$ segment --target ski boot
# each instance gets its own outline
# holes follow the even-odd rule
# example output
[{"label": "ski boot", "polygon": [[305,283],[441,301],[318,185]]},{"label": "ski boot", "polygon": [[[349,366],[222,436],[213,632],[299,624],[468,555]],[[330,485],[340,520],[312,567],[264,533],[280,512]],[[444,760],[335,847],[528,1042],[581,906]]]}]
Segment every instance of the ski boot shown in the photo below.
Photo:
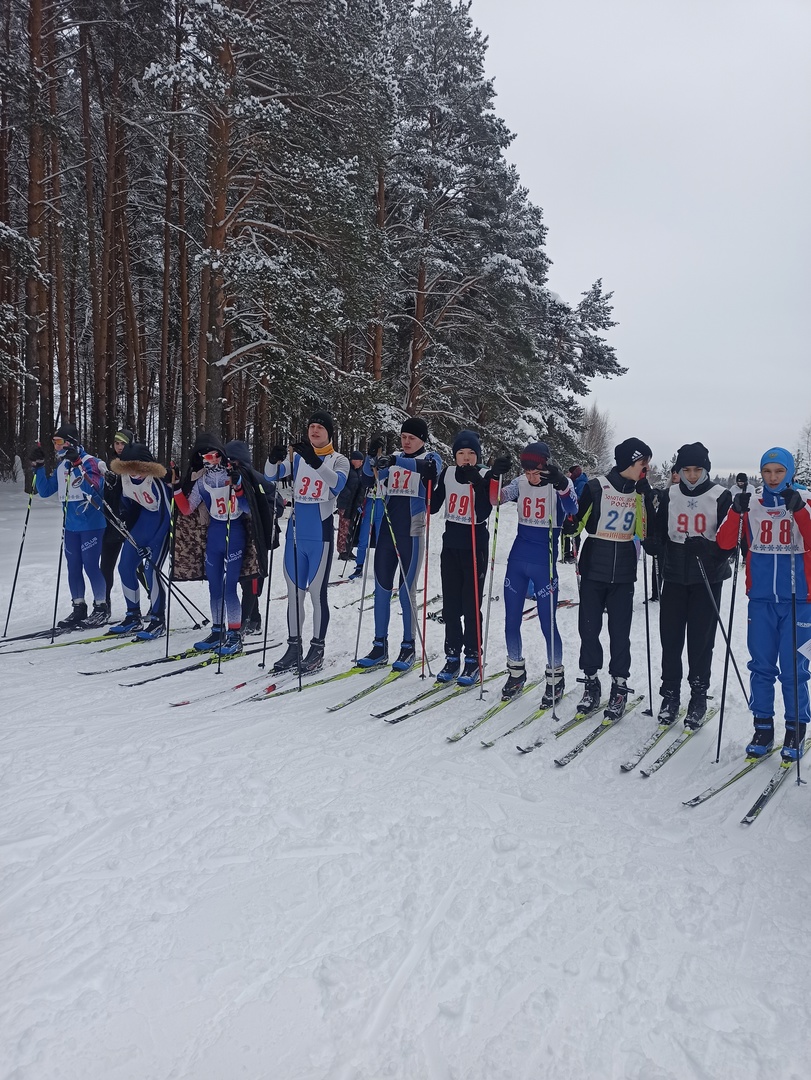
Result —
[{"label": "ski boot", "polygon": [[88,611],[87,606],[84,600],[77,601],[74,599],[72,612],[67,618],[60,621],[57,624],[60,629],[78,629],[82,627],[88,615]]},{"label": "ski boot", "polygon": [[222,631],[221,625],[212,625],[211,631],[206,638],[193,644],[193,648],[197,651],[201,652],[205,651],[209,651],[215,648],[219,645]]},{"label": "ski boot", "polygon": [[526,672],[525,661],[523,660],[508,660],[507,666],[508,676],[507,681],[503,687],[501,694],[502,700],[510,700],[520,694],[526,682],[527,677]]},{"label": "ski boot", "polygon": [[545,690],[540,703],[540,707],[547,709],[551,708],[559,702],[563,696],[565,683],[564,678],[564,669],[562,665],[556,667],[546,666],[545,673],[545,677],[546,681]]},{"label": "ski boot", "polygon": [[106,602],[98,603],[94,602],[92,611],[88,617],[83,621],[86,628],[99,628],[106,625],[109,621],[110,617],[110,609]]},{"label": "ski boot", "polygon": [[746,748],[746,753],[748,757],[756,758],[765,756],[774,745],[774,725],[773,718],[760,718],[754,717],[754,736]]},{"label": "ski boot", "polygon": [[357,660],[357,666],[364,668],[372,668],[385,665],[388,660],[388,655],[387,638],[375,638],[373,642],[373,646],[369,654]]},{"label": "ski boot", "polygon": [[261,616],[255,615],[243,622],[241,631],[244,636],[255,634],[260,634],[262,631],[262,627]]},{"label": "ski boot", "polygon": [[804,723],[798,723],[791,721],[786,721],[785,735],[781,755],[783,761],[792,762],[797,761],[804,753],[804,744],[807,725]]},{"label": "ski boot", "polygon": [[662,690],[662,701],[657,718],[657,724],[664,726],[671,726],[677,718],[680,706],[680,694],[679,690]]},{"label": "ski boot", "polygon": [[139,629],[135,636],[137,640],[144,641],[156,640],[164,636],[166,632],[166,627],[162,617],[153,616],[147,626],[143,629]]},{"label": "ski boot", "polygon": [[702,680],[696,679],[690,681],[691,694],[684,722],[685,729],[696,730],[702,725],[707,711],[707,696],[708,684]]},{"label": "ski boot", "polygon": [[459,656],[451,655],[446,655],[446,662],[444,668],[436,675],[436,681],[440,683],[449,683],[455,681],[460,673],[461,665]]},{"label": "ski boot", "polygon": [[348,581],[357,580],[362,578],[363,572],[363,565],[356,565],[355,570],[348,577]]},{"label": "ski boot", "polygon": [[627,685],[626,679],[622,677],[613,677],[609,697],[608,704],[604,712],[605,718],[615,722],[619,721],[624,714],[630,689]]},{"label": "ski boot", "polygon": [[282,656],[273,666],[273,672],[277,674],[289,671],[293,671],[297,670],[301,662],[301,642],[299,637],[288,637],[288,649]]},{"label": "ski boot", "polygon": [[143,624],[140,609],[136,608],[127,611],[125,616],[121,623],[110,627],[108,632],[111,634],[128,634],[135,633],[142,630]]},{"label": "ski boot", "polygon": [[213,651],[217,655],[221,657],[235,656],[243,651],[243,643],[241,634],[238,629],[228,629],[225,634],[222,644],[216,646]]},{"label": "ski boot", "polygon": [[403,641],[397,658],[392,665],[392,669],[398,671],[408,671],[414,666],[416,659],[415,645],[413,641]]},{"label": "ski boot", "polygon": [[479,682],[480,678],[480,670],[478,656],[466,656],[464,662],[464,667],[457,680],[458,685],[463,686],[472,686]]},{"label": "ski boot", "polygon": [[599,678],[595,675],[591,676],[586,675],[583,679],[576,680],[584,684],[584,689],[583,694],[576,708],[577,715],[588,715],[594,712],[598,707],[600,703],[601,693],[601,686]]},{"label": "ski boot", "polygon": [[301,662],[301,671],[302,675],[310,675],[318,672],[323,668],[324,658],[325,644],[323,639],[311,639],[310,647],[307,654]]}]

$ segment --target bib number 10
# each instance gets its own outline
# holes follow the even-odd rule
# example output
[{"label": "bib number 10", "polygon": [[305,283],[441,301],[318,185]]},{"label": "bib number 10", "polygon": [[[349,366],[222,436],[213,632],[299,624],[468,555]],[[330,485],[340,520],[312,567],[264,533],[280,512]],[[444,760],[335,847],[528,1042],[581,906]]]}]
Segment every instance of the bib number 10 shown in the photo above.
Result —
[{"label": "bib number 10", "polygon": [[[792,542],[792,524],[790,518],[782,518],[779,522],[778,541],[781,546],[790,546]],[[773,541],[774,531],[774,523],[770,518],[766,518],[761,521],[760,536],[760,543],[763,545],[771,545]]]}]

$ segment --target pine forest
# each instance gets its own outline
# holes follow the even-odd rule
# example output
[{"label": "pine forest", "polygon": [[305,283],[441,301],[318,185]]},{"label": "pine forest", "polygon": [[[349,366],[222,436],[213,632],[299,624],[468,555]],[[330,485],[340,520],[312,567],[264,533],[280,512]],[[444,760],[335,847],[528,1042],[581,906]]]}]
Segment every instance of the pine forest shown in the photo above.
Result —
[{"label": "pine forest", "polygon": [[343,450],[378,431],[397,431],[404,416],[422,414],[440,444],[464,426],[486,433],[487,446],[515,449],[531,438],[548,437],[563,451],[582,452],[583,401],[594,379],[623,373],[605,334],[612,324],[611,296],[598,280],[567,300],[549,290],[544,218],[505,155],[513,136],[495,110],[495,88],[486,73],[486,41],[475,27],[469,4],[429,0],[1,0],[3,42],[0,75],[0,449],[7,462],[40,439],[47,451],[54,428],[66,420],[78,424],[88,448],[104,453],[118,424],[133,429],[161,459],[182,458],[199,428],[250,441],[260,463],[270,442],[300,433],[309,411],[319,406],[335,412]]}]

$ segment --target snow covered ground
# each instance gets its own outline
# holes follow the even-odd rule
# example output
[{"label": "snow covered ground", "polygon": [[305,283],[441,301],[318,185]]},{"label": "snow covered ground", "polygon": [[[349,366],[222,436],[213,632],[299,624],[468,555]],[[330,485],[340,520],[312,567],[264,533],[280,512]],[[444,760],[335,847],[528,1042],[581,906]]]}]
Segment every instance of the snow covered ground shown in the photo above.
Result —
[{"label": "snow covered ground", "polygon": [[[650,779],[618,769],[654,725],[639,709],[563,770],[552,763],[580,734],[553,739],[548,717],[519,735],[551,732],[540,750],[522,757],[510,737],[485,750],[477,732],[454,745],[445,738],[482,709],[475,694],[393,727],[370,717],[369,709],[407,699],[422,687],[414,673],[346,711],[325,711],[370,676],[239,707],[250,688],[180,709],[169,704],[257,676],[256,656],[138,688],[122,688],[123,674],[86,677],[102,644],[12,654],[13,644],[1,650],[2,742],[0,1074],[5,1080],[266,1080],[603,1080],[778,1080],[808,1076],[808,938],[810,790],[788,782],[751,828],[738,823],[774,768],[764,764],[730,790],[695,810],[681,805],[741,760],[751,723],[733,680],[720,766],[713,763],[717,720]],[[60,526],[56,501],[35,500],[9,633],[22,633],[50,622]],[[0,486],[0,615],[5,616],[27,499],[19,486]],[[333,672],[350,665],[358,608],[335,610],[327,642]],[[644,617],[639,585],[632,685],[646,691]],[[576,609],[560,611],[570,687],[576,675]],[[163,652],[160,642],[104,654],[104,667]],[[502,513],[495,592],[499,593],[515,512]],[[524,638],[532,676],[542,673],[538,623],[532,621]],[[535,693],[493,720],[494,732],[503,731],[533,707]],[[503,661],[502,604],[493,603],[491,659]],[[430,595],[439,591],[439,521],[433,522]],[[736,615],[736,654],[743,665],[746,604]],[[283,638],[284,604],[273,602],[270,631]],[[429,621],[429,651],[442,653],[442,627]],[[347,605],[360,585],[331,589],[334,604]],[[563,596],[577,593],[572,568],[562,568]],[[723,652],[717,651],[712,690],[719,694]],[[659,659],[654,607],[654,689]],[[277,563],[272,595],[283,592]],[[203,586],[188,591],[205,607]]]}]

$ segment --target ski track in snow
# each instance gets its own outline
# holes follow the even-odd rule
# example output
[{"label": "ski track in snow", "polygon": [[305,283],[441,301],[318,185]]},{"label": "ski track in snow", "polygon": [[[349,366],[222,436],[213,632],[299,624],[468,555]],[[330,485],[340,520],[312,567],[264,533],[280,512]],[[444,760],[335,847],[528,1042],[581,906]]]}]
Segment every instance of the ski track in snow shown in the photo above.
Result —
[{"label": "ski track in snow", "polygon": [[[590,723],[555,741],[548,715],[517,736],[549,734],[542,748],[524,758],[510,737],[485,750],[479,742],[489,725],[451,746],[445,738],[484,709],[475,692],[395,727],[371,718],[368,711],[412,697],[424,686],[415,674],[335,715],[324,710],[362,685],[362,678],[238,707],[256,686],[179,710],[167,704],[258,675],[255,656],[134,689],[119,687],[120,676],[79,677],[103,644],[0,657],[5,719],[0,740],[0,867],[2,1080],[384,1080],[604,1080],[792,1080],[807,1076],[808,949],[804,918],[811,878],[806,855],[811,837],[810,792],[789,780],[751,828],[738,823],[778,762],[764,764],[724,794],[693,810],[680,805],[740,761],[751,721],[732,678],[720,765],[714,764],[717,718],[650,779],[618,769],[656,723],[639,709],[562,770],[552,760],[590,730]],[[55,500],[35,500],[10,628],[12,635],[47,624],[52,610],[60,522]],[[0,484],[0,535],[7,558],[0,572],[0,612],[5,616],[27,499],[18,487]],[[339,671],[349,663],[357,625],[356,607],[334,612],[327,645]],[[647,692],[641,583],[634,626],[632,686]],[[570,686],[577,673],[577,608],[559,612]],[[502,512],[494,593],[499,593],[515,519]],[[538,623],[523,628],[530,678],[543,672]],[[492,722],[495,735],[532,710],[537,692],[509,707]],[[491,670],[503,661],[502,604],[493,603]],[[163,654],[160,643],[103,655],[105,665]],[[734,639],[739,665],[744,665],[746,604],[740,592]],[[429,596],[439,591],[439,528],[433,530]],[[271,603],[271,635],[284,636],[284,603]],[[442,655],[442,626],[428,621],[429,649]],[[658,685],[658,610],[653,605],[654,694]],[[723,653],[717,646],[712,693],[720,695]],[[576,593],[573,571],[562,567],[563,596]],[[334,591],[343,605],[360,583]],[[205,586],[188,589],[205,610]],[[372,640],[369,612],[361,641]],[[394,605],[391,640],[400,633]]]}]

